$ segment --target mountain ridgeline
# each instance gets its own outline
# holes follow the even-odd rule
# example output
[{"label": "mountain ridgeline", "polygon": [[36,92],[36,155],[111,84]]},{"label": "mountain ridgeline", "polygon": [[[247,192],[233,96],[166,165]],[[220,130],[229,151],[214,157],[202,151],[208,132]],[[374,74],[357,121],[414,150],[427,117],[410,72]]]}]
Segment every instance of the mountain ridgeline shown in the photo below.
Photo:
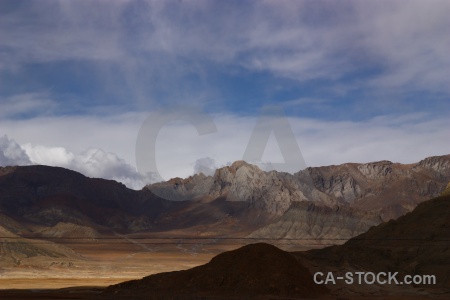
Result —
[{"label": "mountain ridgeline", "polygon": [[130,190],[122,184],[109,180],[89,178],[76,172],[57,167],[37,166],[9,167],[0,168],[0,226],[12,234],[27,237],[59,236],[85,234],[92,240],[106,232],[134,233],[138,232],[161,233],[176,231],[180,234],[188,236],[231,236],[259,238],[288,238],[321,240],[332,239],[345,241],[384,221],[397,218],[412,210],[421,202],[439,195],[450,181],[450,155],[427,158],[415,164],[402,164],[383,161],[363,164],[351,163],[334,166],[308,168],[294,174],[273,171],[265,172],[254,166],[241,161],[217,170],[213,176],[198,174],[185,179],[177,178],[147,186],[139,191]]}]

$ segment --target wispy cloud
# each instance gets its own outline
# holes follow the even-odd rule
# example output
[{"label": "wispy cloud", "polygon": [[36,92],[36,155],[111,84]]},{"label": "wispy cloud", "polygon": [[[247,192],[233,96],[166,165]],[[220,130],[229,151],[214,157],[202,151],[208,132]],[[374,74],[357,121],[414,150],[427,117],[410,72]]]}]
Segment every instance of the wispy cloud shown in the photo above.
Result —
[{"label": "wispy cloud", "polygon": [[25,64],[40,62],[89,60],[93,63],[108,62],[119,67],[130,86],[146,90],[144,82],[159,80],[174,82],[190,73],[200,76],[218,66],[230,68],[242,67],[255,72],[268,72],[276,77],[293,79],[301,82],[320,79],[328,80],[330,84],[355,84],[355,77],[365,76],[369,79],[365,87],[374,89],[411,88],[449,93],[450,59],[447,53],[450,46],[448,31],[450,21],[446,14],[450,7],[449,1],[374,1],[362,3],[358,1],[333,2],[325,1],[279,1],[249,2],[236,5],[221,2],[129,1],[91,1],[82,3],[69,1],[35,1],[3,13],[0,22],[2,33],[2,68],[17,68]]},{"label": "wispy cloud", "polygon": [[55,110],[58,106],[57,102],[52,100],[47,92],[42,92],[38,93],[25,93],[3,98],[2,100],[0,97],[0,118],[19,118],[28,117],[31,115],[39,114],[42,115],[49,114]]}]

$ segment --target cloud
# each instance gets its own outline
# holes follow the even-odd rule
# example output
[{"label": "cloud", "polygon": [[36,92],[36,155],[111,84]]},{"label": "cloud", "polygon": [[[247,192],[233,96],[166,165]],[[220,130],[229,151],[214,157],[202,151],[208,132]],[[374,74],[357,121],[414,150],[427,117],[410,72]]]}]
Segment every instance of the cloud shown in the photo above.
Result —
[{"label": "cloud", "polygon": [[[101,63],[106,61],[120,67],[129,85],[143,90],[147,80],[160,80],[163,86],[167,81],[174,82],[192,72],[204,78],[206,73],[218,66],[227,67],[231,70],[241,67],[254,71],[268,72],[276,77],[305,81],[316,79],[330,80],[333,85],[343,83],[337,81],[364,74],[371,79],[366,87],[377,88],[414,88],[449,93],[450,59],[447,53],[450,46],[448,31],[450,20],[446,14],[450,7],[449,1],[376,1],[368,3],[357,1],[346,1],[342,3],[323,1],[267,1],[242,3],[235,5],[218,2],[134,1],[87,1],[80,4],[69,1],[32,1],[25,6],[5,12],[0,19],[2,34],[1,68],[17,69],[27,63],[84,60]],[[347,84],[354,85],[356,79]]]},{"label": "cloud", "polygon": [[217,168],[216,163],[215,165],[215,160],[209,157],[205,157],[203,158],[197,159],[194,166],[194,174],[197,174],[202,173],[205,175],[209,176],[214,175],[214,173]]},{"label": "cloud", "polygon": [[[120,116],[100,118],[74,117],[69,120],[58,118],[40,118],[25,121],[0,121],[0,130],[11,136],[17,135],[17,143],[5,137],[0,139],[2,165],[37,163],[64,167],[78,171],[88,176],[118,180],[133,188],[140,188],[145,184],[157,180],[156,174],[139,174],[136,170],[134,155],[137,133],[143,119],[142,114],[125,114]],[[422,113],[398,115],[394,114],[380,116],[364,121],[326,121],[304,118],[289,118],[288,120],[307,166],[319,166],[353,162],[363,163],[372,161],[387,160],[404,163],[414,163],[428,156],[448,154],[448,119],[438,118]],[[211,115],[217,128],[217,132],[200,136],[192,124],[184,122],[172,122],[163,127],[158,134],[155,150],[148,153],[154,153],[158,170],[163,179],[167,180],[174,177],[187,177],[199,172],[210,173],[215,167],[227,165],[231,162],[242,159],[257,121],[257,117],[246,117],[229,114]],[[273,163],[280,162],[279,146],[276,139],[271,139],[264,150],[264,155],[258,165],[267,169]],[[37,134],[39,143],[32,141]],[[77,128],[76,132],[69,128]]]},{"label": "cloud", "polygon": [[75,154],[62,147],[50,147],[39,145],[26,144],[21,146],[12,139],[9,139],[6,135],[0,138],[0,166],[17,166],[37,164],[62,167],[76,171],[90,177],[102,178],[115,180],[123,183],[130,188],[137,189],[141,189],[144,185],[155,182],[156,177],[151,174],[141,174],[133,167],[113,153],[107,152],[101,149],[88,149],[78,154]]},{"label": "cloud", "polygon": [[8,138],[5,134],[3,137],[0,137],[0,165],[3,166],[27,165],[31,164],[31,162],[25,151],[13,140]]},{"label": "cloud", "polygon": [[28,156],[33,163],[51,166],[58,166],[77,171],[89,177],[102,178],[115,180],[123,183],[129,187],[135,189],[141,189],[144,185],[155,182],[151,176],[141,174],[133,167],[113,153],[107,152],[101,149],[91,148],[84,151],[78,154],[74,154],[62,147],[48,147],[40,145],[34,146],[30,144],[26,144],[22,146]]},{"label": "cloud", "polygon": [[46,114],[52,112],[58,106],[56,102],[50,99],[49,93],[45,92],[36,92],[32,93],[26,93],[18,94],[8,97],[1,99],[0,104],[0,117],[5,118],[22,118],[30,115],[37,114]]},{"label": "cloud", "polygon": [[[47,1],[31,1],[25,6],[18,6],[14,4],[3,12],[0,24],[3,32],[2,47],[4,51],[0,57],[0,67],[14,70],[22,64],[29,63],[40,63],[73,59],[77,60],[82,59],[105,60],[119,57],[118,37],[113,25],[118,21],[121,8],[127,2],[123,1],[111,1],[110,3],[92,2],[73,5],[64,1]],[[97,29],[103,24],[103,29]]]}]

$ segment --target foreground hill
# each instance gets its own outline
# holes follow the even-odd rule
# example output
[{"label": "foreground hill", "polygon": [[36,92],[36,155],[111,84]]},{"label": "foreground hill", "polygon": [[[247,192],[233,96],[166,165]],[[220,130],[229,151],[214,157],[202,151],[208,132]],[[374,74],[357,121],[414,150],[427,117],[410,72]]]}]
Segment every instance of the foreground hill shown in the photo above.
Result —
[{"label": "foreground hill", "polygon": [[315,284],[312,280],[315,272],[333,272],[335,276],[344,276],[345,272],[399,272],[399,280],[405,275],[436,275],[436,285],[429,285],[419,290],[417,286],[377,285],[346,285],[341,282],[326,287],[331,289],[331,298],[337,297],[341,299],[362,299],[367,296],[388,299],[417,299],[430,298],[447,299],[450,294],[450,195],[445,195],[422,203],[413,211],[395,221],[380,224],[367,232],[352,239],[342,245],[304,252],[288,253],[266,244],[258,244],[248,245],[236,250],[220,254],[211,260],[208,264],[184,271],[156,274],[144,278],[111,286],[103,292],[107,296],[153,299],[220,299],[236,297],[243,299],[248,296],[271,299],[300,299],[328,294],[328,290],[322,285]]},{"label": "foreground hill", "polygon": [[271,296],[275,299],[288,296],[298,298],[311,297],[326,294],[327,290],[322,286],[315,284],[309,271],[303,266],[290,254],[268,244],[260,243],[245,246],[236,250],[223,253],[215,257],[207,264],[189,270],[158,274],[108,287],[105,291],[105,295],[123,296],[131,298],[141,296],[147,299],[167,299],[163,296],[171,295],[177,299],[204,296],[238,297],[249,296],[254,297]]},{"label": "foreground hill", "polygon": [[370,270],[376,272],[399,272],[399,276],[410,275],[435,275],[437,279],[435,286],[430,286],[450,289],[450,195],[447,194],[422,203],[411,212],[401,217],[397,220],[392,220],[372,228],[368,232],[351,239],[343,245],[314,250],[297,254],[308,261],[314,261],[317,270],[326,270],[327,266],[339,268],[346,266],[362,270]]}]

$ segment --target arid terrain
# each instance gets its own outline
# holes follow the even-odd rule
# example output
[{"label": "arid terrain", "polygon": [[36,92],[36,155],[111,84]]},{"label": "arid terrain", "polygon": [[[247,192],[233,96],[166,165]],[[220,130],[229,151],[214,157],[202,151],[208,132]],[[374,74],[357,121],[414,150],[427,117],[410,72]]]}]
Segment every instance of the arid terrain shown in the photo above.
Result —
[{"label": "arid terrain", "polygon": [[[130,190],[118,182],[86,177],[66,169],[41,166],[0,168],[0,296],[4,299],[71,299],[147,297],[149,293],[170,299],[191,299],[192,294],[213,299],[249,298],[292,299],[307,297],[354,299],[370,296],[410,299],[417,297],[445,298],[448,294],[449,280],[449,201],[448,196],[426,201],[441,194],[450,180],[450,155],[427,158],[416,164],[404,165],[384,161],[366,164],[349,164],[308,169],[295,174],[264,172],[242,161],[217,170],[214,176],[196,175],[186,179],[176,179],[146,187],[140,191]],[[421,287],[347,286],[318,287],[310,281],[314,272],[325,270],[336,272],[385,269],[411,273],[435,272],[441,282],[434,290]],[[103,293],[104,287],[144,277],[149,279],[109,288]],[[168,274],[155,277],[147,276],[159,273]],[[166,273],[189,269],[184,273]],[[161,198],[165,193],[171,200]],[[177,197],[189,200],[174,201]],[[294,278],[303,278],[299,284]]]}]

